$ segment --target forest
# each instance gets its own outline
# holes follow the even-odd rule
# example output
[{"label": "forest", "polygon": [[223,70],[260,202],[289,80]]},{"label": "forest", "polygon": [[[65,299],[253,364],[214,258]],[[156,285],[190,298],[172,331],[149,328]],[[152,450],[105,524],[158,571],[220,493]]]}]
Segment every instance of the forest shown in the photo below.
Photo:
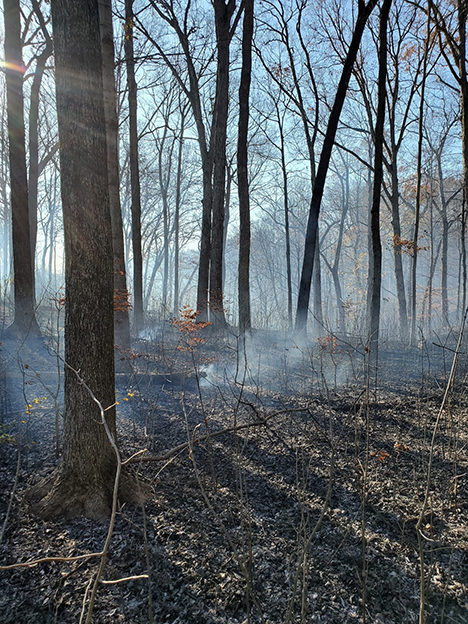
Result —
[{"label": "forest", "polygon": [[2,0],[0,36],[0,623],[300,624],[321,623],[403,624],[468,623],[468,360],[467,315],[468,81],[467,0],[16,0]]}]

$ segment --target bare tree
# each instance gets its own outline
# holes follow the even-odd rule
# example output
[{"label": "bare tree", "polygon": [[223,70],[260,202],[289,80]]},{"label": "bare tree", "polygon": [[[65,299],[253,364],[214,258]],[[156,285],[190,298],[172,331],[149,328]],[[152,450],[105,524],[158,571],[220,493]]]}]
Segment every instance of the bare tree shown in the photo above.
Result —
[{"label": "bare tree", "polygon": [[[279,41],[286,51],[287,63],[278,62],[272,65],[267,62],[261,49],[257,45],[257,52],[265,70],[287,99],[300,120],[303,128],[309,162],[310,185],[312,195],[316,177],[316,143],[319,130],[320,100],[313,60],[303,32],[303,17],[307,4],[306,0],[296,3],[296,10],[291,12],[287,8],[287,2],[265,2],[268,9],[268,17],[273,16],[273,23],[268,23],[267,32],[272,32],[274,39]],[[322,330],[323,322],[320,256],[320,239],[317,225],[313,274],[314,312],[318,333]],[[288,295],[288,316],[292,325],[292,298],[292,286],[290,278],[290,270],[289,211],[285,208],[286,255],[289,290]],[[299,49],[302,53],[302,57],[299,61],[290,30],[293,17],[296,18],[295,27]],[[308,101],[306,91],[308,85],[312,92],[312,102]],[[282,145],[283,131],[280,128],[280,144]],[[279,111],[277,107],[277,119],[279,124]]]},{"label": "bare tree", "polygon": [[[429,0],[429,9],[438,33],[440,50],[452,75],[459,87],[463,169],[463,186],[464,202],[468,201],[468,84],[466,32],[468,15],[468,6],[464,0],[456,0],[456,11],[453,11],[452,6],[448,7],[448,12],[444,14],[444,7],[436,4],[433,0]],[[462,250],[462,309],[464,310],[466,305],[467,271],[466,246],[466,223],[465,204],[463,204],[462,213],[461,244]]]},{"label": "bare tree", "polygon": [[358,6],[358,13],[353,34],[343,68],[332,109],[330,114],[314,185],[310,207],[306,235],[303,263],[298,298],[296,317],[296,331],[303,334],[306,330],[311,284],[316,248],[318,221],[325,183],[337,129],[354,63],[356,58],[363,32],[370,14],[377,4],[376,0],[371,0],[366,4],[360,0]]},{"label": "bare tree", "polygon": [[37,229],[38,194],[38,184],[40,171],[39,154],[39,96],[43,80],[47,62],[52,54],[53,46],[42,11],[37,0],[32,0],[33,10],[39,22],[41,31],[44,38],[44,45],[41,51],[37,56],[35,69],[32,82],[30,93],[29,120],[28,124],[29,138],[29,164],[28,197],[30,225],[31,249],[31,256],[33,260],[33,278],[35,275],[34,266],[34,262],[36,251]]},{"label": "bare tree", "polygon": [[428,10],[428,15],[423,57],[422,75],[420,89],[419,115],[418,126],[417,174],[414,229],[414,246],[412,252],[411,279],[411,288],[410,292],[411,310],[410,343],[414,345],[416,338],[416,309],[417,287],[417,265],[419,248],[418,244],[420,223],[421,207],[422,163],[425,98],[426,81],[428,70],[428,59],[429,55],[431,38],[430,19],[430,13]]},{"label": "bare tree", "polygon": [[382,249],[380,231],[380,216],[381,190],[383,174],[383,162],[384,128],[386,100],[387,62],[387,29],[390,7],[393,0],[384,0],[380,14],[379,37],[379,64],[377,113],[374,132],[374,143],[375,147],[373,193],[370,215],[370,235],[371,247],[369,253],[369,275],[368,308],[369,327],[368,334],[368,344],[371,360],[374,364],[378,354],[378,347],[380,324],[381,289],[382,269]]},{"label": "bare tree", "polygon": [[239,331],[243,332],[249,330],[251,326],[250,299],[250,204],[249,191],[248,166],[248,137],[249,115],[249,104],[252,62],[252,46],[254,11],[254,0],[245,0],[242,47],[242,59],[241,80],[239,90],[239,116],[237,162],[238,178],[239,208],[240,225],[239,238],[239,270],[238,289],[239,311]]},{"label": "bare tree", "polygon": [[141,238],[141,201],[138,147],[137,104],[137,84],[135,78],[134,37],[134,23],[133,0],[125,0],[125,57],[127,73],[127,80],[129,111],[129,138],[131,189],[132,201],[131,205],[132,223],[133,278],[134,318],[135,330],[137,334],[143,327],[144,323],[143,300],[143,272]]},{"label": "bare tree", "polygon": [[15,313],[14,320],[14,328],[22,333],[39,333],[39,328],[35,317],[34,272],[33,259],[31,253],[31,235],[28,202],[28,190],[23,102],[23,82],[24,68],[22,54],[20,7],[19,0],[4,0],[5,47],[7,100],[11,199]]},{"label": "bare tree", "polygon": [[[226,142],[229,98],[230,46],[243,9],[242,3],[237,12],[235,0],[213,0],[216,47],[207,59],[200,61],[201,68],[197,71],[196,58],[193,53],[192,38],[197,29],[191,27],[191,2],[187,2],[182,10],[182,18],[177,17],[177,7],[172,3],[161,3],[150,0],[152,10],[174,31],[182,54],[167,53],[139,20],[138,26],[155,48],[179,83],[190,104],[196,127],[202,165],[203,183],[203,200],[197,296],[197,308],[200,313],[199,320],[208,320],[208,304],[215,323],[224,326],[226,321],[223,306],[223,246],[226,164]],[[216,77],[213,100],[206,120],[200,78],[205,76],[207,68],[216,56]],[[180,62],[183,57],[186,68],[182,72]]]}]

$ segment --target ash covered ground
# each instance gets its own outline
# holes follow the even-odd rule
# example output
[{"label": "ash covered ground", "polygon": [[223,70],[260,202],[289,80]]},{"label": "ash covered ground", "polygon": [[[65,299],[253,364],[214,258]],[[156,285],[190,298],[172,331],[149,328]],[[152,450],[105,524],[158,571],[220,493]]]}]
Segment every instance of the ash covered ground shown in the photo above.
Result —
[{"label": "ash covered ground", "polygon": [[[145,507],[119,508],[104,577],[105,582],[139,576],[121,583],[101,583],[93,615],[93,622],[197,624],[291,623],[304,622],[344,623],[365,621],[386,624],[419,621],[422,547],[427,622],[468,623],[468,400],[466,385],[468,343],[462,346],[456,377],[435,435],[427,508],[421,523],[423,541],[418,542],[417,526],[426,490],[432,437],[450,372],[457,335],[422,343],[412,351],[395,344],[382,343],[377,372],[366,370],[366,355],[357,340],[323,337],[301,346],[282,334],[257,332],[244,350],[234,334],[221,337],[207,330],[198,341],[164,325],[139,342],[131,360],[134,373],[117,375],[119,443],[124,460],[144,448],[152,460],[133,465],[141,480],[153,488]],[[42,522],[31,513],[24,496],[28,487],[50,472],[59,461],[56,457],[56,424],[61,429],[62,394],[56,357],[42,342],[23,345],[11,339],[1,346],[2,420],[0,454],[0,523],[0,566],[49,557],[74,557],[102,550],[108,526],[84,519]],[[82,616],[84,596],[98,569],[97,558],[46,563],[0,571],[0,623],[77,623]]]}]

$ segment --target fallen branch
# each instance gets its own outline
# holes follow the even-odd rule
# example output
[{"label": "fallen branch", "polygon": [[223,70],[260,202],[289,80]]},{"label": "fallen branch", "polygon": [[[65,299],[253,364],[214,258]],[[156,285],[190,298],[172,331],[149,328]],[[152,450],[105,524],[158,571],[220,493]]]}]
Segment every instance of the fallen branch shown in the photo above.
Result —
[{"label": "fallen branch", "polygon": [[171,449],[162,455],[138,456],[140,457],[133,456],[125,461],[124,464],[130,463],[151,462],[159,462],[166,461],[188,448],[191,445],[203,442],[210,439],[229,433],[233,433],[254,427],[264,426],[275,417],[283,414],[287,414],[295,411],[306,412],[307,408],[300,408],[296,409],[287,409],[276,412],[258,420],[240,425],[236,425],[194,438],[190,442],[185,442]]},{"label": "fallen branch", "polygon": [[70,557],[47,557],[27,562],[19,563],[14,564],[5,566],[0,566],[0,571],[10,570],[16,568],[32,567],[39,564],[43,563],[58,562],[73,562],[79,560],[96,557],[101,557],[103,554],[103,552],[98,552],[96,553],[90,553],[82,555]]},{"label": "fallen branch", "polygon": [[100,583],[106,585],[117,584],[128,581],[132,580],[143,579],[147,579],[149,578],[148,574],[144,574],[140,575],[136,575],[122,578],[114,580],[101,580]]}]

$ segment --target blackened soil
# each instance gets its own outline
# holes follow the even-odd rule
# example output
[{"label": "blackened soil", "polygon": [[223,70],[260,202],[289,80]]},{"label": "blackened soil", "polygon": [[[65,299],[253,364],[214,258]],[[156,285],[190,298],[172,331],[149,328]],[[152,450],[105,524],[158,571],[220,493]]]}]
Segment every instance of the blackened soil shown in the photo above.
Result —
[{"label": "blackened soil", "polygon": [[[452,361],[436,356],[438,346],[411,353],[395,348],[382,352],[377,382],[368,387],[362,353],[330,342],[310,351],[274,338],[248,355],[249,366],[245,371],[234,342],[207,337],[206,343],[181,342],[169,336],[164,344],[143,343],[133,359],[136,375],[118,377],[119,438],[123,459],[143,449],[156,459],[133,465],[140,478],[153,487],[153,495],[143,508],[119,508],[104,576],[94,608],[93,622],[208,624],[311,622],[339,623],[364,621],[385,624],[418,622],[423,556],[427,623],[468,623],[468,400],[464,383],[466,367],[461,357],[454,388],[435,432],[428,496],[419,546],[417,527],[425,497],[432,438]],[[61,409],[61,393],[55,394],[54,359],[45,352],[24,352],[13,360],[4,350],[0,466],[0,530],[7,519],[0,549],[0,564],[4,566],[50,557],[73,557],[102,550],[108,526],[83,519],[42,522],[31,514],[24,499],[25,489],[55,467],[55,408]],[[0,571],[0,623],[77,623],[87,609],[86,592],[97,571],[97,558],[49,563]],[[249,423],[255,426],[197,441],[200,436]],[[169,450],[188,441],[189,445],[162,461]]]}]

